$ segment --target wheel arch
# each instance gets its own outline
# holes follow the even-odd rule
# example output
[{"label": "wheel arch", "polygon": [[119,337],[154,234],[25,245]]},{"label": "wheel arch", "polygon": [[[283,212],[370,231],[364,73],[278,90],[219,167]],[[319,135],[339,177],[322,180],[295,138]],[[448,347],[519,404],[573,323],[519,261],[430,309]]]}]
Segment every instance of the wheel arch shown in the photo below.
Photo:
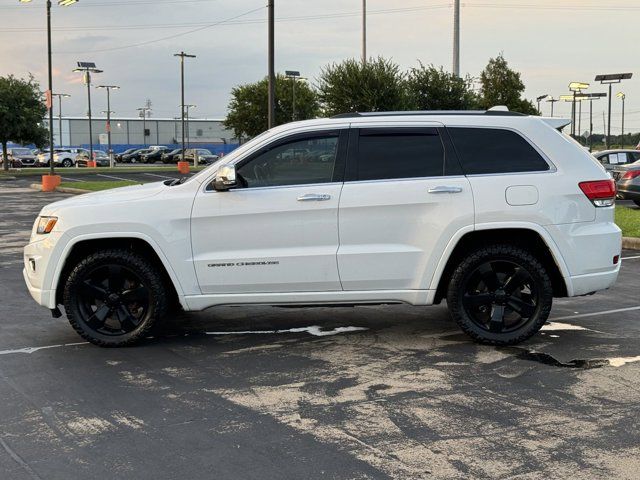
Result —
[{"label": "wheel arch", "polygon": [[142,234],[124,234],[117,236],[111,235],[101,236],[85,236],[77,237],[67,245],[58,264],[54,273],[52,289],[56,292],[56,303],[60,305],[66,279],[78,260],[93,252],[105,249],[121,248],[133,250],[149,259],[158,269],[165,279],[167,285],[171,290],[172,299],[184,306],[184,293],[179,281],[168,260],[157,244],[150,238]]},{"label": "wheel arch", "polygon": [[451,274],[462,257],[473,249],[491,244],[512,244],[529,249],[535,254],[543,264],[551,277],[554,297],[565,297],[571,295],[571,285],[565,280],[569,276],[568,269],[557,247],[548,233],[541,227],[537,225],[521,224],[498,226],[491,224],[477,225],[475,230],[461,233],[450,242],[435,273],[431,287],[435,292],[434,303],[438,303],[445,297]]}]

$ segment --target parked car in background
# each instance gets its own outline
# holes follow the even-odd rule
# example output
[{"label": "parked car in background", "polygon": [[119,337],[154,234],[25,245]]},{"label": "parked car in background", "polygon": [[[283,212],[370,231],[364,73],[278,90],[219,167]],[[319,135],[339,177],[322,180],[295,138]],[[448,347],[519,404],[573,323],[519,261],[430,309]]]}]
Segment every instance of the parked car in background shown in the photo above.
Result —
[{"label": "parked car in background", "polygon": [[198,163],[202,165],[208,165],[218,160],[220,156],[213,154],[210,150],[198,148],[196,149],[187,149],[185,152],[185,161],[192,163],[194,163],[196,154],[198,157]]},{"label": "parked car in background", "polygon": [[114,155],[114,159],[116,162],[120,162],[124,161],[122,159],[123,156],[134,152],[138,148],[131,148],[119,153],[118,153]]},{"label": "parked car in background", "polygon": [[122,155],[121,162],[126,163],[135,163],[140,162],[140,156],[151,151],[147,148],[141,148],[134,150],[134,151],[127,154]]},{"label": "parked car in background", "polygon": [[181,158],[182,148],[177,148],[179,149],[175,149],[168,152],[164,152],[162,156],[162,162],[166,164],[171,163],[177,163]]},{"label": "parked car in background", "polygon": [[595,158],[609,171],[614,169],[616,166],[630,164],[640,160],[640,151],[631,149],[616,149],[614,150],[607,150],[594,153]]},{"label": "parked car in background", "polygon": [[[94,159],[96,162],[96,166],[101,167],[106,167],[110,166],[110,160],[108,155],[105,151],[99,150],[94,150]],[[79,154],[76,158],[76,162],[79,167],[87,167],[87,162],[90,161],[90,152],[87,151]]]},{"label": "parked car in background", "polygon": [[[54,163],[56,166],[71,167],[75,165],[76,157],[80,154],[89,151],[83,148],[59,148],[54,150]],[[49,165],[50,152],[46,151],[38,155],[38,163],[45,165]]]},{"label": "parked car in background", "polygon": [[159,145],[150,145],[152,146],[148,146],[147,148],[152,151],[161,149],[166,150],[168,150],[168,147]]},{"label": "parked car in background", "polygon": [[[9,168],[22,168],[22,163],[20,159],[15,159],[8,157]],[[4,156],[0,150],[0,169],[4,168]]]},{"label": "parked car in background", "polygon": [[18,160],[21,167],[32,167],[37,166],[37,158],[30,149],[26,148],[7,148],[7,154],[9,159],[13,161]]},{"label": "parked car in background", "polygon": [[617,186],[618,192],[618,197],[625,200],[632,200],[636,205],[640,206],[640,160],[631,164],[615,166],[611,172]]},{"label": "parked car in background", "polygon": [[169,151],[168,147],[160,147],[156,148],[153,148],[147,153],[140,155],[140,161],[143,163],[155,163],[162,160],[162,155],[168,151]]}]

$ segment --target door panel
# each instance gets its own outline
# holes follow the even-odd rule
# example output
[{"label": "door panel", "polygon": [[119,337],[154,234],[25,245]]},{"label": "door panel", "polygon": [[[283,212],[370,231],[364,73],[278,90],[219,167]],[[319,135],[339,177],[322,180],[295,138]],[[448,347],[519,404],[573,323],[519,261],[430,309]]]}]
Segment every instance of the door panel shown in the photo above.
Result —
[{"label": "door panel", "polygon": [[[440,178],[346,183],[341,196],[339,220],[340,246],[338,253],[339,272],[344,290],[374,290],[427,289],[442,253],[455,233],[461,229],[473,225],[473,197],[468,180],[464,177],[443,177]],[[439,191],[438,187],[450,187],[458,193],[429,193],[430,189]]]}]

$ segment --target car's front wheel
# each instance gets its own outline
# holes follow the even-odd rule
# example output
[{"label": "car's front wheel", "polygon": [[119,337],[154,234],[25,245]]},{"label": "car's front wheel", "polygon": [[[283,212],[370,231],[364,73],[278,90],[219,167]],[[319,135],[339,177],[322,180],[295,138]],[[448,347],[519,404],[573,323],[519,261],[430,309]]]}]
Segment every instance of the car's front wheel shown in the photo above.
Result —
[{"label": "car's front wheel", "polygon": [[73,165],[73,161],[70,159],[64,159],[62,163],[62,166],[65,167],[72,167]]},{"label": "car's front wheel", "polygon": [[494,345],[513,345],[528,339],[540,330],[548,318],[552,304],[553,293],[551,281],[547,272],[541,262],[527,250],[515,246],[498,244],[478,249],[460,262],[452,274],[447,296],[447,303],[452,317],[465,332],[478,342]]},{"label": "car's front wheel", "polygon": [[82,337],[94,344],[105,347],[111,347],[131,345],[145,337],[149,331],[166,313],[168,309],[166,288],[161,274],[147,259],[131,251],[115,249],[92,253],[82,260],[72,269],[64,288],[64,306],[71,325]]}]

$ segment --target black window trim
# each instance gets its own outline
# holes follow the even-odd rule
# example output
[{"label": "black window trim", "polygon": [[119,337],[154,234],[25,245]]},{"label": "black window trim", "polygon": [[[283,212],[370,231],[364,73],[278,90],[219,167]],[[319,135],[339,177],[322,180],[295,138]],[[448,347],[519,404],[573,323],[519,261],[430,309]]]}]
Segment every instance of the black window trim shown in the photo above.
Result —
[{"label": "black window trim", "polygon": [[[514,128],[504,126],[486,125],[452,125],[450,124],[445,127],[449,132],[449,129],[460,128],[493,129],[491,130],[505,130],[510,131],[518,135],[526,141],[541,157],[549,166],[549,170],[541,170],[518,172],[478,173],[480,174],[468,174],[463,171],[463,175],[467,177],[495,176],[514,175],[543,174],[557,173],[557,167],[541,149],[524,134],[521,131]],[[452,139],[452,146],[459,160],[460,156],[456,148]],[[462,165],[462,162],[458,162]]]},{"label": "black window trim", "polygon": [[[337,137],[338,141],[338,145],[333,173],[333,177],[330,182],[297,184],[289,185],[278,185],[244,188],[240,187],[229,190],[255,191],[264,189],[287,188],[309,186],[328,185],[338,183],[343,183],[344,179],[349,133],[349,127],[339,127],[322,130],[311,130],[303,132],[299,132],[279,138],[259,148],[238,162],[234,163],[236,170],[266,152],[282,145],[302,139],[307,139],[333,137]],[[211,185],[212,179],[205,188],[206,192],[214,191]]]},{"label": "black window trim", "polygon": [[[446,144],[442,137],[442,125],[409,125],[405,126],[397,125],[382,125],[353,126],[350,128],[347,164],[345,174],[345,183],[372,183],[405,181],[459,177],[463,176],[463,174],[455,175],[446,175],[446,158],[449,151]],[[358,178],[359,144],[359,137],[365,132],[363,136],[378,135],[393,134],[400,134],[407,131],[418,134],[425,133],[438,136],[443,148],[442,170],[443,174],[436,176],[414,177],[406,177],[382,179],[367,179],[361,180]]]}]

